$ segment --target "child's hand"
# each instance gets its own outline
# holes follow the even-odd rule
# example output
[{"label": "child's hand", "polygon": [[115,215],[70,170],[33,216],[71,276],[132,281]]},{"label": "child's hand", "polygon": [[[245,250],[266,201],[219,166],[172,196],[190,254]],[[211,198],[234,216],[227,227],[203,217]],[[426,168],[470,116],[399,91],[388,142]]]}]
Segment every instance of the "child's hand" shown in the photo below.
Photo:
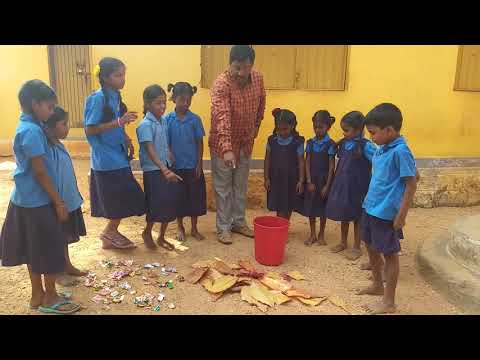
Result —
[{"label": "child's hand", "polygon": [[308,183],[307,185],[307,189],[310,193],[314,193],[316,190],[315,184],[311,183]]},{"label": "child's hand", "polygon": [[136,120],[137,118],[138,117],[136,112],[127,112],[119,119],[119,123],[122,127],[123,126],[132,122]]},{"label": "child's hand", "polygon": [[175,158],[172,152],[169,149],[168,154],[168,156],[171,163],[174,164],[175,164]]},{"label": "child's hand", "polygon": [[202,176],[203,172],[203,168],[201,164],[198,164],[196,168],[196,177],[199,178]]},{"label": "child's hand", "polygon": [[68,220],[69,214],[64,202],[60,202],[60,203],[55,204],[55,208],[57,216],[60,222],[64,222]]},{"label": "child's hand", "polygon": [[169,170],[168,170],[164,172],[164,175],[167,181],[170,182],[174,182],[183,181],[183,179],[179,176],[173,172]]},{"label": "child's hand", "polygon": [[298,196],[302,194],[304,190],[304,186],[303,182],[299,181],[297,184],[296,188]]},{"label": "child's hand", "polygon": [[132,159],[133,159],[134,155],[134,147],[132,141],[129,139],[128,139],[126,144],[128,148],[128,157]]},{"label": "child's hand", "polygon": [[321,194],[321,199],[325,199],[327,197],[328,193],[328,188],[325,184],[321,190],[320,196]]},{"label": "child's hand", "polygon": [[394,221],[393,226],[395,230],[400,230],[405,226],[406,222],[405,216],[399,213],[395,218]]},{"label": "child's hand", "polygon": [[265,189],[267,192],[270,191],[271,186],[270,179],[265,179],[264,181],[264,185]]}]

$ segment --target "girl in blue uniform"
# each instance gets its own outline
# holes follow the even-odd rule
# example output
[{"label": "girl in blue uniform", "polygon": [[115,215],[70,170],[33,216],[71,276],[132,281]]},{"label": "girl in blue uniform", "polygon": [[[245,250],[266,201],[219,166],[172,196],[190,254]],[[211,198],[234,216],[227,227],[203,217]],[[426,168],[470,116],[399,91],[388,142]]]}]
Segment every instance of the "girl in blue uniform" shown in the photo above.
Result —
[{"label": "girl in blue uniform", "polygon": [[146,200],[147,225],[142,235],[145,245],[151,249],[156,248],[151,232],[155,222],[161,222],[161,230],[157,241],[159,245],[168,250],[174,250],[173,246],[165,240],[165,234],[169,222],[175,220],[179,214],[179,204],[181,189],[178,182],[183,179],[171,170],[172,162],[170,156],[168,136],[168,126],[166,120],[162,117],[166,107],[166,92],[158,85],[151,85],[145,89],[143,95],[145,116],[136,131],[140,148],[140,161],[143,172],[144,185]]},{"label": "girl in blue uniform", "polygon": [[[326,223],[325,210],[326,201],[333,178],[335,163],[336,143],[329,137],[328,132],[335,120],[327,110],[320,110],[315,113],[312,119],[315,133],[315,137],[307,141],[306,149],[306,179],[305,200],[302,215],[309,217],[311,234],[309,238],[305,241],[305,245],[309,246],[318,241],[318,245],[326,245],[324,237]],[[317,239],[316,228],[316,218],[320,217],[320,230]]]},{"label": "girl in blue uniform", "polygon": [[[68,314],[79,310],[80,306],[59,296],[56,290],[55,282],[59,274],[65,270],[65,256],[64,252],[66,240],[62,225],[69,219],[68,207],[58,191],[53,147],[49,145],[43,129],[44,124],[53,113],[56,102],[56,95],[50,87],[40,80],[31,80],[24,84],[19,93],[19,99],[22,110],[20,121],[15,134],[13,148],[17,167],[13,174],[15,184],[0,237],[0,258],[3,266],[15,266],[27,264],[32,288],[30,307],[48,313]],[[42,282],[42,274],[45,286]]]},{"label": "girl in blue uniform", "polygon": [[184,180],[179,184],[182,190],[181,199],[177,207],[180,215],[177,220],[178,224],[178,233],[177,238],[180,242],[185,240],[185,229],[183,223],[183,217],[191,217],[191,235],[198,240],[203,240],[204,236],[198,231],[197,225],[198,217],[206,214],[206,185],[203,170],[203,139],[205,132],[200,117],[189,110],[193,96],[198,89],[185,82],[178,82],[174,85],[168,84],[168,92],[172,91],[171,99],[175,104],[175,110],[168,114],[165,118],[168,124],[168,130],[170,146],[173,155],[175,172]]},{"label": "girl in blue uniform", "polygon": [[276,211],[278,216],[286,219],[290,219],[292,212],[300,209],[303,203],[299,195],[303,193],[305,177],[304,150],[304,138],[299,135],[296,129],[297,122],[295,114],[289,110],[276,108],[272,111],[275,121],[275,126],[274,133],[268,138],[264,166],[265,188],[267,191],[267,206],[270,211]]},{"label": "girl in blue uniform", "polygon": [[100,237],[102,241],[104,249],[112,248],[125,249],[137,247],[128,239],[117,230],[122,218],[133,216],[142,216],[145,212],[145,199],[142,189],[133,176],[129,161],[133,158],[133,146],[131,140],[125,132],[124,126],[134,121],[137,117],[136,112],[127,112],[127,108],[122,101],[120,91],[125,86],[125,66],[120,60],[112,58],[103,58],[96,69],[101,87],[86,99],[85,110],[85,130],[91,149],[91,164],[90,187],[91,215],[95,217],[102,217],[110,220]]},{"label": "girl in blue uniform", "polygon": [[[55,170],[58,183],[58,190],[60,195],[65,202],[69,215],[67,221],[61,224],[66,237],[65,252],[65,274],[75,276],[85,276],[89,272],[80,270],[73,266],[69,256],[68,245],[79,241],[81,236],[86,236],[86,229],[81,206],[83,203],[83,199],[79,191],[74,169],[72,161],[67,150],[61,141],[67,137],[69,131],[68,114],[60,107],[56,107],[53,115],[48,119],[46,130],[50,144],[53,148],[53,154],[55,162]],[[56,281],[62,285],[61,277]],[[68,283],[67,277],[63,283]]]},{"label": "girl in blue uniform", "polygon": [[326,216],[328,219],[341,222],[341,243],[331,248],[331,252],[340,252],[347,249],[347,240],[350,221],[354,223],[354,244],[352,249],[345,253],[346,257],[351,260],[356,260],[361,256],[360,243],[359,222],[362,212],[362,202],[368,190],[371,174],[371,160],[376,150],[375,145],[371,142],[363,137],[365,118],[361,112],[353,111],[346,114],[341,121],[341,127],[345,137],[338,143],[337,150],[338,163],[336,168],[331,190],[329,194],[326,209]]}]

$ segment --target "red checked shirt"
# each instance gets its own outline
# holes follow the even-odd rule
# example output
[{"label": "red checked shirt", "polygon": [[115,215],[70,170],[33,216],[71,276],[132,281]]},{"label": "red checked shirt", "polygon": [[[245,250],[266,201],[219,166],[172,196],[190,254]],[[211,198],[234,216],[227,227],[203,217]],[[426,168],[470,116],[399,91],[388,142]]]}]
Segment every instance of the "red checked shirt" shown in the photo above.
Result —
[{"label": "red checked shirt", "polygon": [[211,127],[209,139],[209,145],[212,153],[219,157],[222,157],[227,152],[232,150],[238,159],[241,150],[247,156],[251,155],[253,147],[255,131],[255,127],[259,127],[264,116],[266,95],[263,80],[263,76],[258,72],[252,69],[250,81],[245,87],[241,88],[232,80],[228,71],[219,75],[215,81],[211,90]]}]

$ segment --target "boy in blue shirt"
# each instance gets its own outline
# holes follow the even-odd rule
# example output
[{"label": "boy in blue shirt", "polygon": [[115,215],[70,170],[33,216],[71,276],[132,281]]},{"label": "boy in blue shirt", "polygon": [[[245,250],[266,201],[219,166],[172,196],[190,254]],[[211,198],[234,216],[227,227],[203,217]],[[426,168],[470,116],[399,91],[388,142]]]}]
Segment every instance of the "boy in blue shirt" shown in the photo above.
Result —
[{"label": "boy in blue shirt", "polygon": [[[394,104],[384,103],[377,106],[366,115],[366,126],[373,140],[379,147],[372,159],[372,176],[367,194],[363,203],[363,212],[360,226],[362,238],[366,245],[368,251],[373,277],[373,283],[368,287],[357,292],[358,295],[383,295],[383,300],[378,304],[367,307],[367,311],[374,314],[391,313],[396,311],[395,298],[395,293],[399,272],[399,261],[400,241],[403,237],[402,229],[405,225],[405,220],[417,187],[417,171],[414,158],[404,139],[400,134],[403,119],[400,111]],[[385,259],[386,288],[384,288],[382,277],[382,253]]]}]

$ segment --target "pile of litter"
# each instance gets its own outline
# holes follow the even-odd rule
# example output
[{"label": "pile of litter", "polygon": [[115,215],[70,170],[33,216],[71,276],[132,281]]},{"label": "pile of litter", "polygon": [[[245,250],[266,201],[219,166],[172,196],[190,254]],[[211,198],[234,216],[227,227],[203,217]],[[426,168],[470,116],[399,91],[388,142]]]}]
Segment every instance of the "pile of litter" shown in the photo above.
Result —
[{"label": "pile of litter", "polygon": [[[172,279],[165,278],[175,273],[175,279],[179,282],[185,281],[183,276],[179,275],[176,268],[172,267],[168,267],[159,263],[149,263],[142,266],[136,266],[133,260],[103,260],[99,262],[102,268],[115,270],[109,274],[107,279],[99,279],[96,273],[90,272],[85,278],[84,286],[92,289],[96,292],[91,301],[97,304],[103,304],[103,310],[109,310],[111,304],[120,304],[130,296],[133,304],[140,308],[157,312],[161,310],[161,305],[167,296],[161,292],[156,295],[152,295],[150,290],[138,296],[137,292],[129,282],[129,278],[139,277],[142,281],[143,286],[151,286],[153,289],[158,288],[163,288],[174,289],[174,283]],[[166,306],[170,309],[175,309],[175,304],[170,303]],[[164,277],[162,280],[160,276]]]},{"label": "pile of litter", "polygon": [[225,293],[240,293],[242,300],[257,307],[260,311],[265,312],[269,309],[293,300],[309,306],[317,306],[327,300],[334,305],[341,308],[348,313],[351,313],[344,301],[336,296],[330,296],[314,294],[294,286],[291,281],[295,280],[299,281],[307,279],[299,271],[293,271],[280,274],[273,272],[264,272],[257,269],[251,264],[249,260],[242,260],[235,264],[230,264],[219,258],[212,260],[201,261],[192,265],[193,271],[184,277],[191,284],[201,284],[208,292],[212,294],[212,301],[218,301]]}]

